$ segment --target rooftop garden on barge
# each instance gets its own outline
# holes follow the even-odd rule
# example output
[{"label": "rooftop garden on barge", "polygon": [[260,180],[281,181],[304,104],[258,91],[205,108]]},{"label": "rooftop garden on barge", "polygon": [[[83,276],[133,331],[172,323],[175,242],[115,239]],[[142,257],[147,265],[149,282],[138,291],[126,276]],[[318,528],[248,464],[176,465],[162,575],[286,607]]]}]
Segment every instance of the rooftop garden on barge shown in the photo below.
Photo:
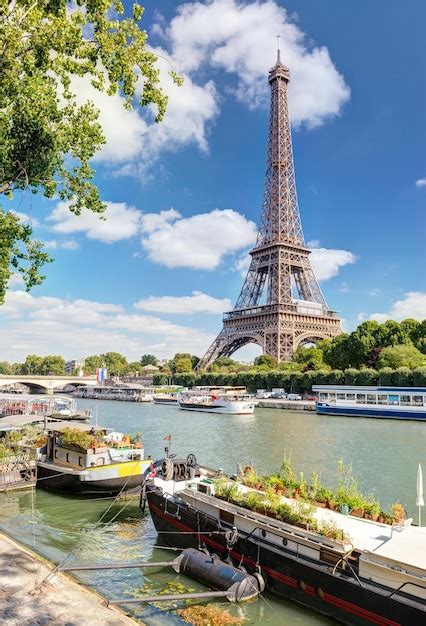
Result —
[{"label": "rooftop garden on barge", "polygon": [[242,470],[240,478],[236,481],[223,477],[216,480],[214,486],[216,496],[231,503],[267,516],[304,528],[336,540],[344,541],[348,538],[340,528],[332,521],[319,520],[315,516],[316,508],[326,508],[348,515],[388,524],[399,524],[403,521],[405,513],[403,505],[397,502],[393,504],[391,513],[382,509],[378,500],[372,495],[364,495],[359,488],[358,483],[353,477],[351,466],[339,460],[337,472],[337,489],[327,488],[314,471],[311,475],[310,481],[306,480],[303,473],[296,474],[288,458],[284,458],[279,472],[268,476],[258,475],[252,466],[247,466]]}]

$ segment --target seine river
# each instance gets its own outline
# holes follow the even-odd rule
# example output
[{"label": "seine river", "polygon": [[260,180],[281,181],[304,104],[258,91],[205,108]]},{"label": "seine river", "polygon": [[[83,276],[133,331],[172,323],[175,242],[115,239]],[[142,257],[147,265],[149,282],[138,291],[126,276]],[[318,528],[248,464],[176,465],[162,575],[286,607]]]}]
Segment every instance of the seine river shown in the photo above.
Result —
[{"label": "seine river", "polygon": [[[163,452],[165,435],[172,434],[172,451],[183,457],[193,452],[202,463],[235,473],[237,464],[253,463],[260,474],[278,470],[284,454],[291,455],[293,466],[307,477],[314,469],[326,484],[335,485],[338,459],[352,464],[353,472],[364,492],[377,494],[383,507],[399,500],[405,505],[409,515],[417,519],[415,496],[417,463],[421,462],[426,470],[426,429],[423,423],[355,418],[345,418],[318,416],[312,412],[257,409],[255,415],[237,417],[182,411],[175,407],[121,402],[78,400],[81,409],[91,408],[94,415],[98,410],[98,424],[128,433],[142,432],[146,453],[158,458]],[[156,533],[148,513],[141,516],[136,499],[129,499],[114,505],[105,513],[113,500],[87,500],[56,495],[38,490],[34,493],[28,492],[0,494],[0,528],[53,562],[59,562],[70,552],[69,562],[91,563],[95,561],[172,560],[176,554],[156,547]],[[137,590],[142,593],[163,591],[171,581],[180,582],[187,588],[196,589],[202,588],[188,579],[171,574],[171,570],[143,572],[137,569],[80,573],[80,579],[108,597],[122,596]],[[249,623],[276,626],[280,624],[310,626],[330,623],[325,619],[290,603],[279,600],[266,594],[263,599],[244,606],[223,605],[235,613],[246,617]],[[134,612],[149,626],[159,626],[182,623],[172,613],[159,608],[142,606]]]}]

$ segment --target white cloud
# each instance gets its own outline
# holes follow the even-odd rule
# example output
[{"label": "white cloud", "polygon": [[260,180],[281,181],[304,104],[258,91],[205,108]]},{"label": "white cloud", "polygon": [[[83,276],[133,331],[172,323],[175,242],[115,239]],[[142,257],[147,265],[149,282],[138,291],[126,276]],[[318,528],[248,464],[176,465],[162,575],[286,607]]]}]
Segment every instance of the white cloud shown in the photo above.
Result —
[{"label": "white cloud", "polygon": [[167,267],[184,267],[211,270],[215,269],[226,255],[237,252],[255,242],[256,234],[256,225],[232,209],[216,209],[208,213],[198,214],[183,219],[176,211],[172,210],[158,214],[148,214],[143,216],[142,227],[145,233],[141,241],[151,260]]},{"label": "white cloud", "polygon": [[370,295],[374,297],[380,295],[381,291],[381,289],[379,288],[374,288],[370,291]]},{"label": "white cloud", "polygon": [[68,234],[82,232],[90,239],[95,239],[107,243],[111,243],[132,237],[138,233],[140,227],[141,217],[141,212],[137,209],[122,203],[106,202],[107,207],[105,212],[102,217],[98,214],[86,209],[82,210],[81,214],[77,216],[69,210],[69,206],[67,202],[59,202],[50,214],[46,221],[52,222],[52,230],[62,234]]},{"label": "white cloud", "polygon": [[234,270],[239,272],[243,277],[245,277],[250,266],[252,257],[251,256],[248,251],[245,251],[236,261],[233,268]]},{"label": "white cloud", "polygon": [[135,308],[147,311],[158,312],[165,314],[190,314],[199,313],[220,314],[232,307],[231,302],[228,298],[218,299],[198,291],[193,291],[191,296],[187,296],[175,297],[171,296],[155,297],[152,296],[146,299],[142,299],[135,303]]},{"label": "white cloud", "polygon": [[403,300],[398,300],[393,303],[389,312],[385,313],[375,313],[370,316],[370,318],[379,322],[383,322],[389,319],[397,320],[398,321],[409,318],[420,320],[426,319],[426,292],[405,292]]},{"label": "white cloud", "polygon": [[282,60],[290,67],[292,75],[290,105],[291,118],[296,125],[304,122],[309,126],[319,126],[327,117],[339,114],[342,105],[349,97],[349,89],[331,61],[327,48],[313,46],[307,40],[304,33],[287,12],[274,1],[241,3],[234,0],[214,0],[204,4],[197,2],[183,4],[178,7],[177,13],[166,30],[159,26],[156,32],[162,32],[171,45],[171,55],[180,70],[190,73],[196,72],[206,64],[238,76],[234,92],[237,98],[252,108],[265,101],[268,93],[266,74],[275,61],[276,34],[281,35]]},{"label": "white cloud", "polygon": [[426,187],[426,178],[422,178],[417,180],[416,181],[415,183],[417,187]]},{"label": "white cloud", "polygon": [[[220,111],[221,97],[231,93],[244,104],[250,107],[264,106],[268,98],[267,72],[275,61],[275,36],[280,33],[283,60],[291,69],[290,98],[290,112],[294,124],[306,123],[308,127],[320,125],[328,118],[339,114],[342,106],[349,98],[349,89],[330,58],[327,48],[312,45],[294,19],[273,0],[240,3],[235,0],[213,0],[207,3],[191,2],[180,5],[168,28],[164,28],[164,20],[159,16],[153,30],[164,37],[164,46],[150,49],[157,54],[161,86],[169,97],[168,108],[162,123],[156,124],[154,120],[154,107],[125,109],[123,98],[118,95],[109,96],[96,90],[91,84],[89,76],[73,78],[71,86],[80,104],[90,99],[100,111],[100,119],[107,140],[93,160],[115,166],[115,174],[134,175],[146,179],[160,152],[177,150],[185,146],[192,145],[207,153],[209,132]],[[182,86],[176,85],[170,77],[171,66],[185,79]],[[221,74],[228,73],[227,86],[218,88],[216,76],[218,69]]]},{"label": "white cloud", "polygon": [[180,325],[150,315],[128,314],[121,305],[78,299],[72,300],[50,297],[35,297],[22,291],[8,292],[2,312],[0,339],[0,350],[6,360],[23,360],[28,353],[49,354],[61,354],[66,358],[114,350],[123,353],[131,360],[137,359],[151,347],[160,358],[170,358],[177,351],[187,351],[201,355],[215,337],[197,328]]},{"label": "white cloud", "polygon": [[348,264],[351,264],[355,262],[357,258],[352,252],[344,250],[320,248],[314,248],[310,255],[310,260],[314,271],[318,281],[325,281],[336,276],[339,272],[340,268]]},{"label": "white cloud", "polygon": [[17,288],[22,288],[24,285],[24,280],[22,275],[20,274],[12,274],[9,280],[8,285],[8,289],[13,290]]},{"label": "white cloud", "polygon": [[28,225],[34,228],[40,226],[39,221],[30,214],[29,214],[14,210],[11,211],[16,217],[18,217],[20,222],[23,224]]},{"label": "white cloud", "polygon": [[90,76],[73,78],[71,86],[80,105],[90,99],[98,109],[106,141],[94,157],[94,161],[117,165],[116,174],[137,175],[145,179],[149,174],[149,168],[163,150],[173,151],[187,145],[194,144],[202,151],[206,152],[208,148],[207,137],[209,124],[219,112],[218,97],[214,83],[208,80],[205,84],[196,84],[190,76],[183,73],[184,82],[182,86],[176,85],[170,76],[170,69],[174,66],[166,51],[160,48],[151,50],[159,55],[157,66],[160,71],[160,79],[161,85],[169,100],[166,114],[161,124],[154,123],[154,107],[126,109],[124,99],[118,95],[110,96],[95,89],[91,84]]},{"label": "white cloud", "polygon": [[167,224],[176,220],[182,217],[180,213],[172,208],[168,210],[164,210],[159,213],[155,213],[145,214],[142,217],[141,224],[142,230],[146,233],[151,233],[162,228]]},{"label": "white cloud", "polygon": [[79,249],[79,243],[72,239],[68,240],[53,240],[49,240],[44,242],[44,246],[48,249],[56,249],[75,250]]},{"label": "white cloud", "polygon": [[102,126],[106,141],[105,145],[99,150],[94,159],[99,162],[122,163],[134,158],[139,154],[143,146],[142,138],[147,128],[147,123],[138,113],[136,109],[125,109],[124,104],[124,99],[118,95],[110,96],[94,88],[91,84],[91,79],[89,75],[83,77],[76,77],[72,79],[71,87],[76,96],[76,100],[80,105],[90,100],[100,112],[100,122]]}]

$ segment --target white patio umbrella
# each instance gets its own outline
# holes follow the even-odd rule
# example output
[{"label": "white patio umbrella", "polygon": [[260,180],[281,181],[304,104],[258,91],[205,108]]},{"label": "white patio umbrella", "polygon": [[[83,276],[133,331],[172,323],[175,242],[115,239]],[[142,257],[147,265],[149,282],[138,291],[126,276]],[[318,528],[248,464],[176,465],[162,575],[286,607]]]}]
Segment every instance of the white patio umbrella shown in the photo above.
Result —
[{"label": "white patio umbrella", "polygon": [[419,513],[419,526],[421,526],[421,509],[424,505],[423,492],[423,485],[422,470],[421,465],[419,462],[417,472],[417,477],[416,506],[418,506]]}]

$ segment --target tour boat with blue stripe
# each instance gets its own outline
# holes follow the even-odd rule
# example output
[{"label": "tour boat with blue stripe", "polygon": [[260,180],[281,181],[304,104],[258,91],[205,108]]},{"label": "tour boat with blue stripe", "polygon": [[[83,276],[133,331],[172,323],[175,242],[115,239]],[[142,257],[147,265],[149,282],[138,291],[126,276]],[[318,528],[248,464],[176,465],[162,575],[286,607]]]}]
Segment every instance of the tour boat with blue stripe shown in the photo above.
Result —
[{"label": "tour boat with blue stripe", "polygon": [[426,421],[426,387],[357,386],[314,385],[311,390],[319,396],[316,405],[317,414],[356,417],[382,418],[389,419]]}]

